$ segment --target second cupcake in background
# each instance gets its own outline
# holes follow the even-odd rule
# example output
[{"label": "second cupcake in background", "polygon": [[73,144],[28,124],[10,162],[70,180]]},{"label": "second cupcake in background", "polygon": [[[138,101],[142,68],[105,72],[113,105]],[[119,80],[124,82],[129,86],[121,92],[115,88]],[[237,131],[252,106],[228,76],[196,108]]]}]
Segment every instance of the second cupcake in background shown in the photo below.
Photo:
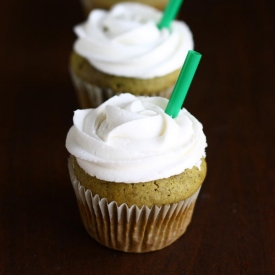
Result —
[{"label": "second cupcake in background", "polygon": [[127,92],[135,95],[152,96],[161,96],[169,98],[179,74],[180,70],[188,51],[194,48],[193,36],[188,26],[182,21],[173,21],[171,25],[170,29],[159,29],[157,25],[162,16],[162,12],[152,7],[137,3],[124,2],[115,5],[110,11],[96,9],[91,12],[86,22],[75,27],[74,30],[78,38],[74,44],[70,60],[70,67],[72,79],[76,89],[81,108],[93,108],[98,106],[103,102],[114,95]]},{"label": "second cupcake in background", "polygon": [[[121,1],[115,0],[80,0],[81,3],[83,7],[85,14],[87,14],[88,15],[91,10],[94,9],[110,9],[112,6]],[[132,2],[136,2],[146,4],[154,7],[160,10],[162,10],[165,8],[166,4],[169,1],[165,0],[132,0]]]}]

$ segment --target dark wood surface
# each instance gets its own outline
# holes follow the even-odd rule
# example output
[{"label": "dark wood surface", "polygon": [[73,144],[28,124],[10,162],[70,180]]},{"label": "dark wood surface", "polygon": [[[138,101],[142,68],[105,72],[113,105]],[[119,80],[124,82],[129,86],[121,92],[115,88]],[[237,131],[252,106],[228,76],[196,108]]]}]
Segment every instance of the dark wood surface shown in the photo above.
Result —
[{"label": "dark wood surface", "polygon": [[8,275],[19,274],[117,274],[121,275],[166,274],[275,274],[275,131],[274,120],[275,86],[274,67],[275,33],[274,4],[272,0],[250,1],[233,0],[229,1],[217,1],[189,0],[184,3],[180,15],[190,26],[194,34],[196,50],[202,53],[203,57],[190,91],[185,102],[185,107],[203,123],[209,145],[207,149],[208,175],[198,199],[192,222],[187,231],[178,241],[161,251],[143,254],[129,254],[105,248],[90,238],[83,228],[67,170],[68,154],[64,145],[67,132],[72,123],[73,110],[79,108],[68,72],[68,58],[75,37],[72,31],[74,25],[84,20],[80,4],[75,0],[27,0],[23,1],[2,1],[0,12],[0,76],[1,106],[0,111],[1,133],[0,156],[1,166],[0,201],[0,274]]}]

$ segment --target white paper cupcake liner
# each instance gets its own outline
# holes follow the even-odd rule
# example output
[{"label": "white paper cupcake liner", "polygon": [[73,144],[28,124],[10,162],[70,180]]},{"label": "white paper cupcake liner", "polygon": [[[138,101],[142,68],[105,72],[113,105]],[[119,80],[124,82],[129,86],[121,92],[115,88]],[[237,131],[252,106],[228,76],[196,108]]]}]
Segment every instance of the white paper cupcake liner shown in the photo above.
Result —
[{"label": "white paper cupcake liner", "polygon": [[[81,108],[85,109],[86,108],[95,108],[97,107],[104,102],[115,95],[121,94],[116,92],[110,88],[104,88],[93,85],[81,79],[71,70],[70,71],[70,72],[73,84],[76,90],[79,103]],[[174,87],[175,86],[173,86],[166,89],[153,94],[150,94],[150,96],[158,96],[165,97],[169,99]],[[141,94],[136,94],[134,95],[138,96]]]},{"label": "white paper cupcake liner", "polygon": [[129,208],[126,204],[119,205],[114,201],[108,202],[106,198],[101,198],[97,195],[93,195],[91,191],[82,186],[75,176],[73,170],[71,160],[69,160],[69,171],[71,180],[76,196],[83,223],[89,235],[102,244],[110,248],[127,252],[147,252],[161,249],[169,245],[178,239],[185,231],[191,220],[196,200],[200,190],[199,188],[193,195],[186,199],[177,203],[166,205],[159,207],[155,205],[150,208],[144,205],[140,209],[135,205]]}]

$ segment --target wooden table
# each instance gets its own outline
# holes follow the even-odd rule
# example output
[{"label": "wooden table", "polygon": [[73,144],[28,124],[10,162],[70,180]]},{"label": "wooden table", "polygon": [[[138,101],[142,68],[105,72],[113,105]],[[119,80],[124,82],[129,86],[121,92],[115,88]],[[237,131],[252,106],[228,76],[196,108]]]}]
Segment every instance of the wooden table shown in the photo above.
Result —
[{"label": "wooden table", "polygon": [[187,231],[178,241],[161,251],[143,254],[129,254],[105,248],[89,237],[83,228],[67,169],[68,154],[64,145],[67,132],[72,123],[73,111],[79,107],[68,71],[68,58],[75,37],[72,31],[74,25],[85,19],[78,1],[69,0],[27,1],[2,1],[0,12],[0,72],[1,106],[0,111],[1,133],[0,155],[1,161],[0,208],[0,274],[6,275],[21,274],[100,274],[136,275],[151,274],[275,274],[275,162],[274,137],[275,133],[274,112],[275,93],[274,58],[274,1],[263,0],[259,1],[205,1],[201,0],[185,1],[180,15],[190,26],[194,35],[196,50],[202,53],[203,57],[190,91],[185,102],[185,107],[203,123],[209,146],[207,150],[208,174],[198,199],[192,222]]}]

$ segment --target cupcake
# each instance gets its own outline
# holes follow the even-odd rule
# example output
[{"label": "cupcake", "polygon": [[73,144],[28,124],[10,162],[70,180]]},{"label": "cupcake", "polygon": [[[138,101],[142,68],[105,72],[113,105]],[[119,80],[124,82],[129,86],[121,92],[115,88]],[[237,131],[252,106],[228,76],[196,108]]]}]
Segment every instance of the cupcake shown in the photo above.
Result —
[{"label": "cupcake", "polygon": [[[81,3],[83,7],[85,14],[88,15],[91,10],[94,9],[110,9],[112,6],[121,1],[113,0],[81,0]],[[165,7],[168,1],[166,0],[134,0],[131,2],[136,2],[146,4],[154,7],[160,10],[163,10]]]},{"label": "cupcake", "polygon": [[113,96],[122,93],[130,93],[135,95],[150,96],[160,96],[169,98],[170,95],[188,51],[193,48],[193,39],[191,31],[185,23],[181,21],[173,21],[170,29],[163,28],[159,31],[157,24],[162,16],[161,12],[149,6],[136,3],[123,2],[116,5],[109,11],[96,9],[91,12],[86,22],[75,27],[74,30],[78,38],[74,44],[70,59],[70,69],[73,82],[76,89],[81,108],[94,108]]},{"label": "cupcake", "polygon": [[69,130],[66,141],[66,147],[70,154],[69,163],[69,171],[83,223],[90,236],[100,243],[110,248],[127,252],[147,252],[162,249],[177,240],[185,231],[191,220],[196,201],[207,171],[205,158],[206,138],[203,132],[202,124],[184,108],[180,112],[177,118],[173,119],[164,112],[168,99],[161,97],[137,97],[131,94],[121,94],[111,98],[95,109],[75,110],[73,121],[74,125]]}]

